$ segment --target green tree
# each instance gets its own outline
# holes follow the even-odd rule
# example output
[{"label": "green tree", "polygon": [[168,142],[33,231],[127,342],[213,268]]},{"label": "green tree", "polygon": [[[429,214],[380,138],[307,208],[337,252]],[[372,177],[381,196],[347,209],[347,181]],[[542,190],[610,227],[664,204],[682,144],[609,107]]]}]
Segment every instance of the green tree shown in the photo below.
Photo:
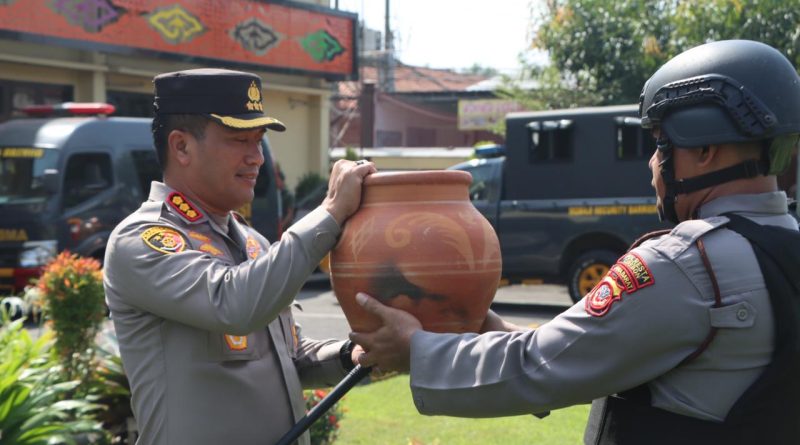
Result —
[{"label": "green tree", "polygon": [[534,40],[534,46],[548,51],[553,64],[563,77],[574,79],[575,91],[593,93],[600,100],[595,104],[632,103],[637,101],[643,83],[655,69],[668,59],[671,54],[669,49],[670,23],[668,19],[671,8],[670,1],[647,2],[639,0],[552,0],[548,3]]},{"label": "green tree", "polygon": [[548,51],[552,65],[562,79],[567,79],[577,92],[596,96],[598,105],[636,102],[644,83],[657,68],[670,58],[693,46],[715,40],[730,39],[750,39],[764,42],[781,50],[796,66],[800,64],[800,0],[699,0],[689,1],[667,0],[650,1],[634,0],[548,0],[540,16],[535,19],[538,28],[532,43],[536,47]]},{"label": "green tree", "polygon": [[673,39],[676,47],[682,51],[699,43],[727,39],[749,39],[763,42],[781,50],[796,67],[800,66],[800,0],[708,0],[700,1],[681,2],[675,7]]}]

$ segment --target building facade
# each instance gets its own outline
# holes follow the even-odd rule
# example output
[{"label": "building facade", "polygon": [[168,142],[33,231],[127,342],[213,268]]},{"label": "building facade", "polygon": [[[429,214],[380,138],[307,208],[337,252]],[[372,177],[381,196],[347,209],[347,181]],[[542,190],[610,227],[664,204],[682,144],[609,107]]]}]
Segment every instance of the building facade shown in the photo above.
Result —
[{"label": "building facade", "polygon": [[286,133],[269,133],[273,153],[284,171],[289,187],[307,171],[328,174],[329,115],[332,81],[357,79],[356,34],[357,15],[327,8],[328,1],[200,0],[0,0],[0,121],[17,116],[25,106],[69,102],[109,102],[117,107],[116,116],[152,116],[153,76],[164,72],[205,67],[237,69],[256,73],[262,77],[265,112],[283,121],[288,127]]}]

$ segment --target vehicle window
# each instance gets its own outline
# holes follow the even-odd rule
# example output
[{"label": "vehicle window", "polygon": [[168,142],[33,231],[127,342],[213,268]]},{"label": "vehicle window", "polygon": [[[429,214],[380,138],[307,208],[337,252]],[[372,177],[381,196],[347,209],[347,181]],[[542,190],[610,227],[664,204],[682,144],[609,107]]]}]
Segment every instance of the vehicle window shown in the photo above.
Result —
[{"label": "vehicle window", "polygon": [[11,202],[40,202],[46,200],[47,194],[42,179],[44,172],[49,169],[56,169],[59,150],[28,147],[1,147],[0,152],[0,203]]},{"label": "vehicle window", "polygon": [[655,141],[649,130],[641,128],[640,119],[632,117],[619,117],[616,119],[617,123],[616,159],[649,159],[654,151],[656,146]]},{"label": "vehicle window", "polygon": [[552,161],[567,161],[572,159],[573,143],[572,120],[561,119],[563,120],[551,121],[532,122],[527,125],[530,134],[529,141],[529,163]]},{"label": "vehicle window", "polygon": [[470,201],[488,200],[494,186],[494,182],[492,177],[493,169],[490,164],[483,164],[465,170],[472,174],[472,182],[469,188]]},{"label": "vehicle window", "polygon": [[158,162],[155,150],[151,148],[141,150],[134,150],[130,152],[142,192],[145,198],[149,196],[150,187],[152,181],[161,181],[163,176],[160,166]]},{"label": "vehicle window", "polygon": [[74,155],[68,160],[64,182],[64,207],[71,207],[82,203],[109,188],[112,184],[111,160],[109,155],[104,153],[86,153]]}]

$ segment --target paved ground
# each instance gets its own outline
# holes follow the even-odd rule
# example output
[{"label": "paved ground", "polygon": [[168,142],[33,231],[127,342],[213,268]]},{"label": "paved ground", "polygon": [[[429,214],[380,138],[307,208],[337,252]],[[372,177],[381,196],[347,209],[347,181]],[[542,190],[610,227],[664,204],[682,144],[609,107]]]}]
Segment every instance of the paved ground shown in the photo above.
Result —
[{"label": "paved ground", "polygon": [[559,306],[570,307],[572,303],[565,286],[540,284],[541,285],[519,285],[507,286],[499,288],[494,299],[494,303],[513,304],[529,304]]},{"label": "paved ground", "polygon": [[[512,322],[524,326],[535,327],[547,321],[570,306],[571,302],[564,286],[549,285],[516,285],[499,288],[495,298],[492,307],[498,314]],[[295,318],[302,327],[304,335],[313,338],[345,338],[350,331],[345,317],[332,291],[323,282],[305,287],[296,300],[302,305],[302,311],[294,311]]]}]

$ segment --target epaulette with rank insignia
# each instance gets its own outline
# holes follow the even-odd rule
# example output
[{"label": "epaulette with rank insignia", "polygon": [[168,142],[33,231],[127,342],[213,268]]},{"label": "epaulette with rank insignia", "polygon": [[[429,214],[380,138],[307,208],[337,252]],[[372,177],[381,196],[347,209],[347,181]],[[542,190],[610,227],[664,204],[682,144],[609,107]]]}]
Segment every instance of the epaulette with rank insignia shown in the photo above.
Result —
[{"label": "epaulette with rank insignia", "polygon": [[168,195],[166,202],[173,208],[183,217],[189,221],[194,222],[202,218],[203,214],[193,205],[179,192],[173,192]]}]

